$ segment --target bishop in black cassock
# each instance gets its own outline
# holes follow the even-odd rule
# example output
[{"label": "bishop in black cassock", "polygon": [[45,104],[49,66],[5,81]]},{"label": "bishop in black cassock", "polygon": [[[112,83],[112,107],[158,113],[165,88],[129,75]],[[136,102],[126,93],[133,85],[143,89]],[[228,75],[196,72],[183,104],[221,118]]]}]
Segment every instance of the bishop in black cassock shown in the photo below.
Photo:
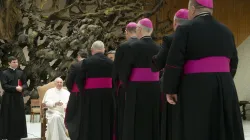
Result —
[{"label": "bishop in black cassock", "polygon": [[116,101],[116,108],[117,108],[116,112],[116,116],[115,121],[116,126],[115,133],[116,131],[117,140],[121,140],[123,123],[124,110],[125,104],[125,89],[123,84],[121,80],[121,66],[123,63],[123,61],[127,61],[124,58],[125,53],[128,52],[125,50],[129,49],[130,46],[128,45],[137,40],[138,40],[136,36],[136,23],[134,22],[129,22],[131,23],[127,24],[125,32],[126,32],[126,37],[127,41],[119,45],[119,46],[116,51],[113,69],[113,74],[112,72],[113,77],[114,87],[114,94]]},{"label": "bishop in black cassock", "polygon": [[79,122],[80,126],[79,131],[79,136],[77,140],[112,140],[113,136],[113,132],[114,112],[112,93],[112,75],[113,61],[108,58],[104,55],[104,50],[105,50],[103,42],[97,41],[92,44],[91,50],[92,52],[92,56],[82,61],[81,72],[77,76],[76,80],[77,86],[80,91],[80,97],[82,101],[81,104],[81,116]]},{"label": "bishop in black cassock", "polygon": [[220,23],[212,16],[213,6],[213,0],[190,0],[189,5],[189,17],[191,21],[185,25],[177,27],[165,68],[163,84],[164,84],[163,91],[166,93],[167,101],[171,104],[177,105],[180,112],[178,116],[178,136],[177,140],[244,140],[244,136],[240,111],[238,101],[237,93],[233,79],[237,69],[238,59],[233,33],[224,25]]},{"label": "bishop in black cassock", "polygon": [[159,140],[160,136],[160,93],[159,72],[152,72],[150,66],[152,57],[157,54],[160,48],[152,39],[150,36],[153,30],[153,26],[151,21],[146,18],[139,21],[136,29],[137,37],[140,38],[139,40],[134,42],[129,45],[129,48],[125,54],[121,69],[121,79],[125,87],[126,93],[126,98],[125,103],[123,127],[122,140]]},{"label": "bishop in black cassock", "polygon": [[[175,106],[168,103],[164,97],[164,93],[162,93],[162,104],[163,104],[162,108],[161,135],[161,139],[164,140],[170,140],[174,138],[176,133],[175,128],[176,128],[175,123],[176,115],[177,111]],[[154,56],[153,55],[152,62],[152,67],[151,67],[153,71],[159,71],[164,70],[164,69],[168,55],[172,42],[174,35],[174,33],[171,34],[163,37],[163,42],[162,47],[158,54]],[[188,19],[188,10],[186,9],[180,9],[175,13],[173,23],[173,27],[174,31],[175,31],[177,27],[183,25],[187,23]],[[163,77],[165,76],[162,76],[161,79],[161,88],[163,88]]]}]

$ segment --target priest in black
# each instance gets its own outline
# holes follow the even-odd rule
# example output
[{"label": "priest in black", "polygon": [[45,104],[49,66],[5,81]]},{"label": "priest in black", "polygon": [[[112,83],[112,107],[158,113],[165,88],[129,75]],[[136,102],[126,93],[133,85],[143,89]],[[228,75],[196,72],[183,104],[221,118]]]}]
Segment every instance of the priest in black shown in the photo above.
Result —
[{"label": "priest in black", "polygon": [[68,130],[71,140],[76,140],[78,137],[79,131],[78,133],[79,127],[79,118],[81,117],[80,113],[81,107],[81,103],[80,92],[76,84],[76,77],[78,72],[79,74],[81,70],[81,66],[82,62],[88,55],[87,51],[83,50],[80,50],[77,54],[77,60],[78,62],[71,65],[66,82],[67,89],[71,92],[67,106],[65,120],[65,124]]},{"label": "priest in black", "polygon": [[97,41],[92,44],[91,50],[92,52],[92,56],[86,59],[82,62],[81,71],[77,76],[76,82],[78,87],[80,91],[80,97],[82,98],[81,111],[81,116],[79,121],[80,125],[79,134],[78,140],[112,140],[113,136],[114,109],[113,105],[112,90],[112,75],[113,61],[108,58],[104,55],[105,48],[103,42]]},{"label": "priest in black", "polygon": [[177,106],[180,112],[178,116],[179,122],[178,126],[179,128],[177,140],[244,140],[244,137],[242,123],[237,94],[233,78],[236,72],[238,61],[237,52],[232,32],[224,25],[215,20],[212,15],[213,7],[213,0],[189,0],[189,18],[192,19],[188,24],[177,27],[168,57],[163,80],[164,87],[163,89],[169,103]]},{"label": "priest in black", "polygon": [[0,113],[0,139],[16,140],[20,140],[22,138],[26,138],[27,136],[27,131],[25,114],[23,97],[23,93],[25,89],[27,89],[26,77],[25,76],[22,70],[17,69],[18,67],[18,59],[12,56],[8,58],[9,68],[3,71],[1,79],[1,84],[4,91],[2,98],[3,98],[2,101]]},{"label": "priest in black", "polygon": [[117,140],[121,140],[123,123],[124,110],[125,102],[125,91],[124,86],[121,81],[120,74],[121,69],[119,68],[123,68],[121,66],[125,60],[123,59],[127,48],[128,50],[129,48],[129,44],[137,40],[136,33],[136,25],[138,25],[134,22],[129,22],[131,23],[127,24],[125,31],[126,39],[127,41],[119,45],[119,46],[116,51],[113,69],[113,71],[114,93],[113,91],[116,101],[116,109],[117,107],[116,114],[116,119],[115,117],[116,125],[116,134]]},{"label": "priest in black", "polygon": [[[176,118],[176,107],[166,102],[166,99],[164,94],[162,91],[162,108],[161,135],[161,139],[164,140],[170,140],[174,138],[176,133],[175,129],[176,127],[174,123]],[[162,47],[158,54],[152,57],[152,71],[164,71],[164,69],[172,41],[174,36],[174,33],[171,34],[166,36],[164,36],[162,41],[163,41]],[[188,10],[186,9],[180,9],[175,13],[173,21],[173,27],[174,31],[175,31],[177,27],[186,24],[188,21]],[[161,76],[161,89],[163,86],[163,77],[165,76]],[[161,74],[164,75],[164,74],[165,73]]]},{"label": "priest in black", "polygon": [[153,27],[152,23],[149,19],[145,18],[140,20],[137,24],[136,33],[139,40],[134,42],[129,45],[130,48],[124,54],[124,60],[121,66],[121,79],[125,87],[126,91],[126,96],[124,114],[124,120],[123,127],[122,140],[159,140],[160,134],[160,93],[159,72],[152,72],[150,66],[152,57],[157,54],[160,48],[156,43],[152,40],[151,35],[153,31]]}]

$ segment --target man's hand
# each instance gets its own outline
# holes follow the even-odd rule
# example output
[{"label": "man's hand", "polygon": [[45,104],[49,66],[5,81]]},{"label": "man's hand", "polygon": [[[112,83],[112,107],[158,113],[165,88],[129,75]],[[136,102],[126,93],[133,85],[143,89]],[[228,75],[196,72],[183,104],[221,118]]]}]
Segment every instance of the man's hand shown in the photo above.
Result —
[{"label": "man's hand", "polygon": [[63,103],[59,101],[54,104],[57,106],[62,106],[63,104]]},{"label": "man's hand", "polygon": [[177,94],[166,94],[166,98],[169,104],[175,105],[177,102]]},{"label": "man's hand", "polygon": [[16,89],[18,92],[22,92],[22,87],[21,86],[17,86]]}]

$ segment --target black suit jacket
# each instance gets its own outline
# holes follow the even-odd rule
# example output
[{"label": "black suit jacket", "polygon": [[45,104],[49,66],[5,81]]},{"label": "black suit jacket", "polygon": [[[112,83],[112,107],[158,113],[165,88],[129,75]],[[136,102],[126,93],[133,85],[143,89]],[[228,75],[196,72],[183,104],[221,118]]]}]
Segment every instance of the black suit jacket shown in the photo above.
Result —
[{"label": "black suit jacket", "polygon": [[69,70],[68,77],[66,81],[66,86],[69,91],[73,90],[72,89],[72,87],[76,80],[76,76],[78,72],[79,73],[81,69],[81,67],[82,61],[72,64]]},{"label": "black suit jacket", "polygon": [[[77,140],[79,133],[79,122],[81,115],[81,107],[82,101],[78,94],[71,93],[69,99],[67,106],[65,121],[65,124],[68,130],[71,140]],[[71,65],[69,72],[68,77],[66,81],[66,85],[69,91],[73,90],[72,89],[73,84],[76,83],[76,76],[80,73],[82,61],[81,61]]]},{"label": "black suit jacket", "polygon": [[127,41],[121,44],[120,45],[117,49],[116,51],[115,58],[113,66],[112,76],[114,85],[115,86],[114,89],[116,91],[118,85],[117,84],[120,79],[120,74],[119,74],[121,70],[122,64],[123,66],[123,61],[127,61],[123,59],[125,54],[130,47],[129,45],[134,42],[138,40],[137,38],[132,38],[134,37],[131,38]]},{"label": "black suit jacket", "polygon": [[152,62],[153,60],[152,64],[153,64],[151,67],[153,72],[154,71],[158,71],[162,70],[165,66],[168,55],[168,53],[170,49],[174,35],[174,33],[171,34],[163,37],[163,42],[162,47],[158,54],[154,56],[153,57]]},{"label": "black suit jacket", "polygon": [[169,49],[172,43],[172,41],[174,37],[174,33],[167,35],[162,38],[162,48],[168,48]]}]

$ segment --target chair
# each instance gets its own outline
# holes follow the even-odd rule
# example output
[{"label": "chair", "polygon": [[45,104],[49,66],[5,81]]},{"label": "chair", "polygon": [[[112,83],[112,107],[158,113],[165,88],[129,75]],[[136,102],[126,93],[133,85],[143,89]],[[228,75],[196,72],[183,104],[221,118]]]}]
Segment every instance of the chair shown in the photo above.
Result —
[{"label": "chair", "polygon": [[40,110],[41,114],[40,112],[41,120],[41,140],[46,140],[45,136],[46,128],[47,121],[46,118],[46,112],[47,108],[46,108],[45,104],[42,104],[43,99],[45,94],[48,89],[53,88],[55,87],[55,83],[53,82],[51,82],[47,84],[42,86],[38,86],[37,88],[39,96]]},{"label": "chair", "polygon": [[250,103],[249,101],[239,101],[240,108],[242,105],[242,111],[241,115],[244,121],[245,119],[246,121],[246,111],[248,111],[249,109],[248,110],[246,109],[246,105],[249,105]]},{"label": "chair", "polygon": [[39,121],[40,123],[41,116],[41,112],[39,99],[31,99],[30,110],[31,108],[30,122],[34,122],[34,116],[35,114],[39,114]]}]

